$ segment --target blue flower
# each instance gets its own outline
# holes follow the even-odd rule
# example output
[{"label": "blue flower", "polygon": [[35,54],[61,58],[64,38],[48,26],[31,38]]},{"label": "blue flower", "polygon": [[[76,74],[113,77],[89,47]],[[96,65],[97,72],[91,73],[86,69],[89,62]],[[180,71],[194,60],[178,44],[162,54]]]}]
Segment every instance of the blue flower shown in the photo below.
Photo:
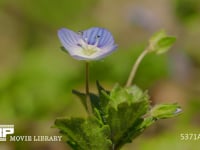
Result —
[{"label": "blue flower", "polygon": [[98,60],[103,58],[110,54],[115,50],[116,50],[117,46],[114,41],[112,34],[107,30],[103,28],[95,27],[94,27],[87,30],[82,31],[77,33],[71,30],[64,28],[60,29],[58,32],[58,36],[61,42],[64,47],[69,53],[73,58],[80,60],[89,60],[87,61],[94,60]]}]

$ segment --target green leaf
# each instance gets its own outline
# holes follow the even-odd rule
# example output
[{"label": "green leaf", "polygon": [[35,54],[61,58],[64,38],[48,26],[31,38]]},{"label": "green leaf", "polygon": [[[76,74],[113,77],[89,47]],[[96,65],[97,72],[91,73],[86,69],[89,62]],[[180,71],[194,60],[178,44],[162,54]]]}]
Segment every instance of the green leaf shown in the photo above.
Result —
[{"label": "green leaf", "polygon": [[125,143],[130,142],[130,138],[127,138],[127,142],[126,140],[121,140],[130,132],[129,129],[140,120],[141,120],[144,114],[146,114],[149,108],[149,97],[146,92],[142,92],[137,86],[128,87],[121,87],[117,84],[112,90],[110,93],[109,98],[110,96],[110,102],[108,106],[108,113],[107,117],[108,125],[110,126],[111,130],[111,138],[115,146],[120,146],[120,145]]},{"label": "green leaf", "polygon": [[[180,107],[176,104],[163,104],[153,107],[150,111],[149,96],[146,91],[144,92],[139,88],[135,85],[130,87],[122,87],[117,84],[114,87],[110,92],[106,90],[97,82],[98,95],[96,94],[90,93],[90,99],[92,104],[93,112],[94,116],[86,119],[77,118],[67,119],[57,119],[56,126],[60,129],[61,133],[68,137],[68,143],[74,150],[101,149],[114,149],[118,150],[125,144],[131,142],[135,138],[141,134],[146,128],[153,124],[156,120],[161,119],[170,118],[179,115],[181,111]],[[168,37],[164,37],[157,42],[157,46],[159,46],[163,48],[168,46],[173,41]],[[73,93],[80,97],[85,106],[86,95],[77,91],[73,91]]]},{"label": "green leaf", "polygon": [[94,115],[100,120],[101,120],[102,123],[106,124],[105,114],[104,107],[102,107],[102,103],[101,103],[103,99],[101,101],[100,97],[94,94],[90,94],[90,98],[92,106],[93,112]]},{"label": "green leaf", "polygon": [[162,39],[158,41],[157,48],[157,52],[155,53],[160,54],[161,54],[169,50],[174,43],[175,43],[176,39],[175,37],[166,37],[162,38]]},{"label": "green leaf", "polygon": [[130,142],[135,138],[141,134],[145,129],[153,124],[156,120],[160,119],[164,119],[174,117],[180,114],[181,112],[180,106],[179,106],[176,104],[161,104],[156,106],[150,110],[150,116],[147,116],[143,118],[137,119],[133,125],[128,130],[123,136],[117,144],[117,147],[121,147],[123,145],[128,142]]},{"label": "green leaf", "polygon": [[129,94],[126,90],[126,89],[121,87],[117,84],[116,84],[110,93],[109,98],[110,96],[110,101],[109,105],[110,105],[116,109],[117,110],[118,105],[124,102],[129,103],[131,103],[132,94]]},{"label": "green leaf", "polygon": [[72,93],[80,98],[81,102],[83,105],[86,111],[87,111],[86,97],[86,94],[80,92],[75,90],[72,90]]},{"label": "green leaf", "polygon": [[77,118],[65,119],[67,118],[61,119],[56,119],[55,124],[55,126],[59,129],[61,134],[66,137],[68,138],[67,143],[75,150],[110,150],[112,143],[110,139],[109,140],[110,133],[110,129],[108,125],[102,125],[97,119],[93,117],[90,117],[86,119],[81,118]]},{"label": "green leaf", "polygon": [[156,45],[157,42],[161,39],[167,36],[166,32],[163,30],[157,32],[153,35],[152,36],[149,41],[151,45]]},{"label": "green leaf", "polygon": [[[113,107],[109,108],[108,116],[107,121],[108,119],[108,125],[109,125],[111,129],[111,133],[112,137],[111,138],[114,144],[117,144],[121,140],[125,133],[129,132],[129,128],[131,128],[137,121],[141,119],[144,114],[146,114],[146,113],[148,109],[148,102],[144,101],[138,101],[140,102],[136,102],[129,105],[129,104],[125,102],[119,105],[116,111],[115,107],[114,109]],[[130,141],[125,141],[125,143],[126,143]]]},{"label": "green leaf", "polygon": [[118,105],[124,102],[128,103],[129,104],[140,101],[148,101],[149,97],[147,93],[142,91],[141,89],[134,85],[130,87],[120,87],[117,83],[110,93],[109,98],[110,96],[110,101],[109,105],[110,105],[116,109],[117,109]]},{"label": "green leaf", "polygon": [[145,129],[154,123],[155,123],[156,120],[152,117],[148,117],[146,118],[140,118],[136,120],[134,124],[130,127],[120,140],[117,144],[116,147],[120,147],[119,148],[123,146],[125,144],[129,142],[132,142],[133,138],[134,139],[141,134],[142,134]]},{"label": "green leaf", "polygon": [[97,83],[98,95],[91,93],[90,94],[90,98],[92,106],[93,112],[93,113],[97,118],[101,120],[102,123],[106,124],[106,121],[107,123],[105,116],[106,116],[108,101],[109,103],[109,97],[106,95],[110,93],[104,89],[99,83],[97,80]]},{"label": "green leaf", "polygon": [[102,108],[106,108],[109,102],[109,97],[108,99],[107,94],[111,93],[110,92],[105,90],[100,84],[97,80],[96,86],[97,85],[98,92],[100,101],[100,104]]},{"label": "green leaf", "polygon": [[163,104],[157,105],[151,109],[150,114],[151,112],[151,116],[157,119],[162,119],[171,118],[179,115],[179,113],[180,115],[182,111],[179,105],[175,103],[176,104]]},{"label": "green leaf", "polygon": [[126,87],[126,91],[130,94],[131,94],[132,99],[130,100],[133,102],[144,101],[142,100],[148,101],[149,100],[149,96],[146,90],[144,93],[138,86],[134,85],[132,86],[131,86],[127,88]]},{"label": "green leaf", "polygon": [[[99,111],[101,109],[100,106],[101,101],[100,100],[98,96],[92,93],[89,94],[90,99],[89,99],[91,102],[93,111],[95,114],[94,110],[96,107]],[[82,93],[78,91],[74,90],[72,90],[72,93],[79,97],[81,101],[81,102],[86,110],[87,112],[87,104],[86,103],[87,97],[85,93]]]},{"label": "green leaf", "polygon": [[164,30],[162,30],[156,33],[150,38],[149,43],[149,52],[156,52],[157,54],[161,54],[168,51],[172,46],[176,40],[176,38],[171,36],[168,36]]},{"label": "green leaf", "polygon": [[[94,108],[100,109],[100,103],[99,105],[100,102],[99,97],[96,95],[92,93],[89,94],[89,95],[92,106],[93,112],[94,110]],[[72,90],[72,93],[79,97],[83,105],[87,112],[87,104],[86,103],[87,97],[85,93],[82,93],[78,91],[74,90]]]},{"label": "green leaf", "polygon": [[[107,110],[107,106],[109,102],[110,99],[108,95],[106,95],[110,93],[104,89],[99,83],[98,81],[97,81],[98,95],[91,93],[89,95],[92,106],[93,114],[100,120],[101,120],[102,123],[106,124],[106,122],[107,122],[105,117],[106,115]],[[72,93],[79,97],[83,105],[87,112],[86,98],[86,94],[75,90],[72,90]]]},{"label": "green leaf", "polygon": [[97,80],[97,84],[96,82],[97,85],[98,93],[99,100],[98,98],[98,107],[97,107],[101,112],[101,113],[105,114],[106,113],[108,104],[110,100],[109,95],[110,92],[105,90],[99,83]]},{"label": "green leaf", "polygon": [[135,138],[142,133],[144,129],[142,129],[138,127],[142,124],[143,120],[141,117],[139,120],[138,118],[135,122],[123,135],[115,146],[116,147],[119,149],[120,148],[125,144],[127,143],[131,143],[134,138]]},{"label": "green leaf", "polygon": [[154,123],[155,123],[156,119],[155,121],[155,117],[154,119],[151,115],[150,117],[143,118],[145,119],[143,121],[138,128],[139,130],[143,130],[150,126]]}]

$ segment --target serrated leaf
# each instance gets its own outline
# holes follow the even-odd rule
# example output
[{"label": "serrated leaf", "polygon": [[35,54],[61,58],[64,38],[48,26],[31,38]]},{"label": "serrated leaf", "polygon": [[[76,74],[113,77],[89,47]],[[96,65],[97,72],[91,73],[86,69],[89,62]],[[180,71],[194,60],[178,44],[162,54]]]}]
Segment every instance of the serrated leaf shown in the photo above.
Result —
[{"label": "serrated leaf", "polygon": [[[93,111],[94,113],[94,109],[97,108],[99,111],[100,107],[100,102],[101,102],[98,96],[92,93],[90,93],[89,95],[89,99],[91,102]],[[86,103],[87,97],[85,93],[82,93],[78,91],[74,90],[72,90],[72,93],[79,97],[79,98],[81,101],[81,102],[86,110],[87,112],[87,104]]]},{"label": "serrated leaf", "polygon": [[[101,121],[105,124],[106,124],[106,120],[105,117],[107,110],[107,106],[109,102],[109,96],[106,94],[109,94],[109,91],[107,91],[100,85],[98,81],[97,82],[97,88],[99,93],[98,94],[98,95],[91,93],[89,95],[92,106],[93,113],[96,117],[100,119],[99,117],[101,117]],[[79,97],[87,112],[86,98],[86,94],[75,90],[72,90],[72,93]]]},{"label": "serrated leaf", "polygon": [[131,103],[132,94],[129,94],[126,90],[125,88],[121,87],[117,84],[116,84],[110,93],[109,98],[110,96],[110,102],[109,104],[116,109],[117,109],[118,105],[124,102]]},{"label": "serrated leaf", "polygon": [[151,116],[157,119],[162,119],[171,118],[176,116],[180,114],[182,111],[179,105],[175,103],[176,104],[163,104],[157,105],[151,109]]},{"label": "serrated leaf", "polygon": [[130,127],[126,133],[124,133],[123,138],[120,138],[120,140],[117,144],[117,147],[122,147],[125,143],[130,142],[135,138],[141,134],[142,134],[145,129],[153,124],[156,120],[160,119],[164,119],[174,117],[180,114],[181,112],[180,106],[179,106],[176,104],[160,104],[162,105],[158,105],[153,108],[152,109],[150,114],[151,115],[144,118],[137,119],[134,124]]},{"label": "serrated leaf", "polygon": [[100,101],[104,99],[100,99],[100,97],[94,94],[90,94],[91,104],[92,104],[93,114],[100,120],[101,120],[102,123],[106,124],[106,120],[104,116],[105,116],[105,114],[104,107],[103,107],[101,102],[103,101]]},{"label": "serrated leaf", "polygon": [[110,92],[106,90],[102,87],[98,81],[96,82],[98,83],[96,83],[98,91],[100,102],[102,108],[105,108],[109,102],[109,99],[106,95],[110,93]]},{"label": "serrated leaf", "polygon": [[127,87],[126,90],[128,93],[132,95],[132,97],[131,101],[134,102],[143,101],[141,100],[148,101],[149,100],[149,96],[147,92],[145,91],[144,93],[138,86],[134,85],[133,86]]},{"label": "serrated leaf", "polygon": [[139,119],[137,119],[133,125],[126,131],[120,139],[115,146],[117,149],[121,148],[124,144],[132,142],[132,140],[142,133],[144,129],[143,128],[139,128],[139,125],[140,127],[143,121],[143,119],[141,118]]},{"label": "serrated leaf", "polygon": [[68,141],[67,141],[71,147],[75,150],[103,150],[110,150],[110,149],[112,145],[111,141],[109,138],[110,133],[110,129],[108,125],[102,125],[97,119],[93,117],[90,117],[86,119],[81,118],[61,119],[56,119],[55,124],[55,126],[59,129],[61,134],[68,137]]},{"label": "serrated leaf", "polygon": [[106,115],[107,111],[107,106],[109,102],[109,97],[106,95],[109,94],[109,91],[107,91],[100,85],[98,81],[97,80],[96,86],[97,84],[98,94],[99,95],[94,94],[90,94],[91,101],[94,114],[94,115],[102,121],[102,123],[107,124],[106,118],[105,117],[107,114]]},{"label": "serrated leaf", "polygon": [[115,143],[113,144],[117,144],[126,132],[128,132],[129,128],[143,116],[147,111],[149,106],[147,101],[140,101],[133,103],[129,104],[126,102],[122,103],[118,105],[117,109],[110,107],[108,111],[108,116],[107,121],[108,119],[108,125],[109,125],[111,129],[112,141]]},{"label": "serrated leaf", "polygon": [[109,105],[110,105],[116,109],[117,109],[118,105],[124,102],[127,102],[129,104],[140,101],[148,101],[149,97],[147,93],[145,92],[144,92],[136,86],[134,85],[130,87],[120,87],[117,83],[110,93],[109,98],[110,96],[110,101]]},{"label": "serrated leaf", "polygon": [[86,111],[87,111],[86,97],[86,94],[80,92],[75,90],[72,90],[72,93],[77,96],[78,96],[81,101],[81,102],[83,105]]},{"label": "serrated leaf", "polygon": [[[108,113],[107,117],[108,125],[110,126],[111,130],[111,137],[114,146],[120,147],[124,144],[130,142],[133,137],[140,134],[139,129],[136,128],[136,124],[139,125],[139,122],[142,123],[143,118],[142,118],[144,114],[146,114],[149,109],[149,98],[148,94],[140,89],[136,86],[126,87],[120,87],[118,84],[111,90],[110,95],[106,95],[110,98],[110,101],[108,105]],[[137,129],[138,131],[135,130]]]}]

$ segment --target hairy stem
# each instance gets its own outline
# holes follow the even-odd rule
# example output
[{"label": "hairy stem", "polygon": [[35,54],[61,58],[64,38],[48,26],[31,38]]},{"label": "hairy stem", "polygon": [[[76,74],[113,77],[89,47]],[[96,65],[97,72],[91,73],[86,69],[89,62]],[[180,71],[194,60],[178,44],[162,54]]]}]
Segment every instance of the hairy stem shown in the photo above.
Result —
[{"label": "hairy stem", "polygon": [[90,116],[92,113],[92,108],[90,98],[89,83],[89,62],[86,62],[85,78],[85,85],[86,99],[87,111]]},{"label": "hairy stem", "polygon": [[133,66],[128,79],[126,84],[126,88],[127,87],[131,86],[132,83],[136,73],[139,66],[139,65],[144,57],[149,51],[149,47],[147,47],[140,55],[137,59],[134,65]]}]

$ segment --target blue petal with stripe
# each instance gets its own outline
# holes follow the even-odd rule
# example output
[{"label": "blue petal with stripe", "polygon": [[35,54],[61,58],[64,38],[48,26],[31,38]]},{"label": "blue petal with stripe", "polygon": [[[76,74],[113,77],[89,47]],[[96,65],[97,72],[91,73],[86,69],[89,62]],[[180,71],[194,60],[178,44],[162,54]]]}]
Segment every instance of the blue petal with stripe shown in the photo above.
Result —
[{"label": "blue petal with stripe", "polygon": [[98,47],[100,48],[105,47],[109,45],[112,45],[114,42],[113,38],[110,32],[107,30],[103,28],[94,27],[92,28],[91,28],[87,30],[83,31],[83,33],[82,37],[85,41],[86,42],[90,45],[94,45],[97,41],[98,40],[97,48]]},{"label": "blue petal with stripe", "polygon": [[82,37],[78,34],[68,29],[64,28],[60,29],[58,32],[58,36],[62,44],[65,48],[66,49],[70,52],[73,53],[73,51],[75,48],[79,48],[77,44],[78,44],[81,38]]}]

